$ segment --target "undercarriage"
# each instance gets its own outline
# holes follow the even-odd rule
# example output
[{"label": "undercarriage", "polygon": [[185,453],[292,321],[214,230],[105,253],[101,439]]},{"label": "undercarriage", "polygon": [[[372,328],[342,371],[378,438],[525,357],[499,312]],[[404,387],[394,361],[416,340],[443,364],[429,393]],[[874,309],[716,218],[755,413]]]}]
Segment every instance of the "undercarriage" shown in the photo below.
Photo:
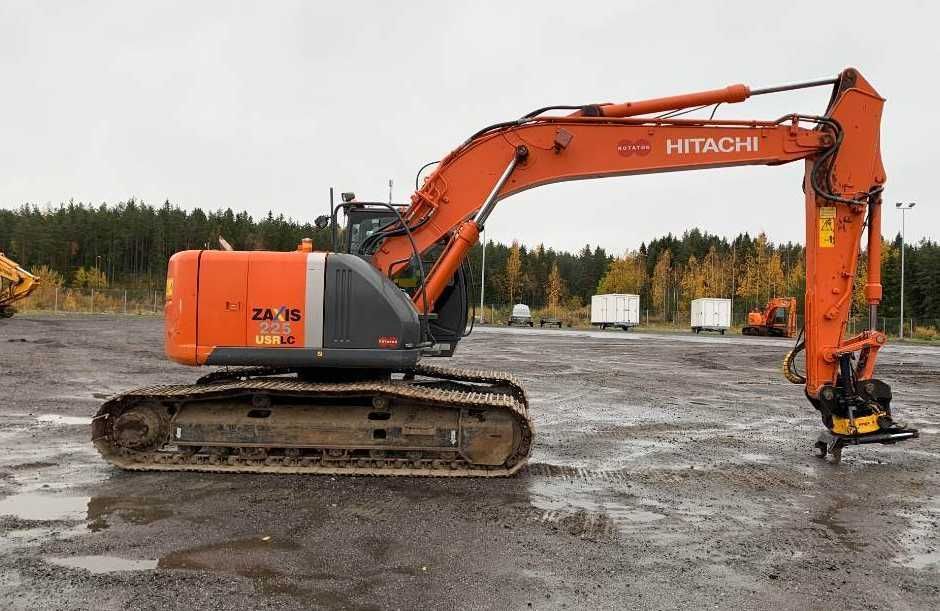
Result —
[{"label": "undercarriage", "polygon": [[138,389],[112,398],[102,406],[92,423],[93,442],[106,461],[126,470],[371,475],[450,476],[509,476],[525,466],[531,445],[532,431],[525,392],[514,379],[501,373],[460,370],[419,365],[409,370],[344,382],[323,382],[304,380],[304,370],[244,368],[216,371],[192,385],[155,386]]}]

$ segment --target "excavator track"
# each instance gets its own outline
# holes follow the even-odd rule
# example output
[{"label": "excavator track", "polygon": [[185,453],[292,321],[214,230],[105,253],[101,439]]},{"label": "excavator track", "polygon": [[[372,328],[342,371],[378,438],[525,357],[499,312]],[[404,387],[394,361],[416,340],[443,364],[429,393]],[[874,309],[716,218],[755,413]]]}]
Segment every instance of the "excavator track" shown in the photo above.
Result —
[{"label": "excavator track", "polygon": [[276,375],[294,372],[288,369],[244,368],[215,371],[191,385],[149,386],[118,395],[102,405],[92,423],[93,444],[107,461],[122,469],[140,471],[183,471],[240,473],[487,477],[506,477],[518,472],[526,463],[531,446],[532,428],[525,391],[514,378],[498,372],[474,371],[420,365],[402,372],[403,378],[321,383]]}]

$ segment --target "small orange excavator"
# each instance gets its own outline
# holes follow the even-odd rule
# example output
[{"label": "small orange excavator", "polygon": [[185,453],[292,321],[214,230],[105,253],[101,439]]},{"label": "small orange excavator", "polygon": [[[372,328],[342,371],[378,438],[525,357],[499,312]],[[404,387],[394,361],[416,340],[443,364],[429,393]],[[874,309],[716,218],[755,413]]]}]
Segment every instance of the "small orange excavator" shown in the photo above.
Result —
[{"label": "small orange excavator", "polygon": [[[168,264],[165,308],[166,354],[179,364],[225,366],[188,385],[150,386],[108,399],[92,422],[93,441],[106,460],[125,469],[229,472],[460,476],[506,476],[520,471],[529,454],[533,434],[525,391],[511,376],[491,371],[470,371],[425,365],[424,357],[451,356],[465,332],[471,298],[464,261],[498,202],[520,192],[559,181],[802,161],[806,170],[801,197],[806,221],[806,327],[784,362],[787,379],[800,384],[826,427],[816,444],[817,454],[838,461],[844,444],[894,444],[919,435],[892,418],[890,386],[874,376],[878,352],[887,340],[876,319],[882,292],[880,276],[882,193],[886,179],[880,152],[880,124],[884,99],[855,69],[848,69],[832,79],[755,90],[740,84],[709,91],[627,103],[548,106],[480,129],[440,160],[406,207],[346,201],[340,208],[346,212],[345,248],[316,253],[308,239],[295,252],[191,251],[175,253]],[[755,96],[816,86],[832,87],[830,103],[822,115],[791,114],[772,120],[689,118],[686,113]],[[863,233],[867,230],[869,327],[850,337],[844,337]],[[806,350],[805,374],[795,370],[795,355]],[[396,285],[395,277],[418,280]]]},{"label": "small orange excavator", "polygon": [[796,333],[796,322],[797,300],[791,297],[782,298],[777,297],[771,299],[766,305],[763,312],[756,308],[748,314],[747,325],[742,328],[742,334],[756,336],[795,337]]}]

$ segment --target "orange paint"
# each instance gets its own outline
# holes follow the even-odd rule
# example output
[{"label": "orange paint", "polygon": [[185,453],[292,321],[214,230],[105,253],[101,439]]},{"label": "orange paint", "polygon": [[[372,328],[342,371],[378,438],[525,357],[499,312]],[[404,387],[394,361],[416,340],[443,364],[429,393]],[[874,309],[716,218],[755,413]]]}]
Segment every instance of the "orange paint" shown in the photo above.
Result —
[{"label": "orange paint", "polygon": [[[886,180],[880,154],[880,122],[884,100],[855,70],[843,71],[825,116],[841,125],[842,142],[830,159],[826,157],[836,141],[830,127],[817,128],[791,117],[781,121],[727,121],[696,119],[658,119],[639,115],[720,102],[741,102],[751,94],[744,85],[686,95],[598,107],[602,116],[540,116],[487,132],[451,152],[412,197],[410,206],[403,214],[420,253],[449,236],[449,245],[414,298],[418,311],[424,311],[424,294],[432,307],[478,238],[480,229],[472,219],[522,145],[530,151],[498,192],[498,200],[533,187],[568,180],[748,165],[776,165],[805,159],[804,208],[806,223],[806,282],[805,319],[808,395],[816,396],[820,385],[836,382],[838,355],[860,351],[865,357],[859,376],[873,376],[877,350],[886,342],[883,334],[868,330],[847,341],[844,337],[865,218],[870,208],[869,261],[866,296],[872,305],[880,302],[880,210],[878,191]],[[294,253],[201,251],[179,253],[170,260],[168,280],[173,285],[167,300],[167,355],[176,361],[199,365],[214,347],[256,345],[290,347],[281,337],[303,337],[303,320],[291,321],[291,333],[264,333],[250,315],[250,307],[303,307],[307,244]],[[372,262],[383,273],[393,277],[413,255],[408,235],[386,238]],[[830,194],[816,193],[810,175],[819,161],[822,188]]]},{"label": "orange paint", "polygon": [[[722,121],[643,118],[636,115],[714,103],[743,101],[750,93],[743,85],[689,95],[600,107],[604,116],[539,117],[486,133],[449,153],[413,198],[403,217],[412,225],[426,221],[412,232],[418,250],[424,252],[443,237],[452,235],[447,253],[429,275],[426,286],[429,300],[435,302],[475,237],[468,225],[514,155],[516,146],[525,145],[530,153],[499,192],[500,200],[530,188],[561,181],[613,176],[747,165],[776,165],[799,160],[806,160],[805,194],[807,279],[806,298],[807,391],[814,397],[822,384],[835,382],[837,354],[863,349],[868,355],[863,374],[872,375],[876,353],[885,340],[880,334],[865,332],[857,341],[847,342],[843,339],[867,206],[865,194],[882,186],[886,180],[880,154],[880,121],[884,101],[856,70],[843,71],[825,116],[838,122],[844,134],[841,144],[823,172],[824,183],[835,197],[860,201],[854,204],[828,199],[815,192],[809,175],[815,163],[834,144],[834,133],[805,127],[794,121]],[[400,272],[399,263],[411,257],[411,244],[405,236],[386,239],[372,261],[387,276]],[[865,290],[870,304],[880,300],[880,209],[872,208],[872,234],[869,240],[870,274]],[[832,232],[821,246],[819,220],[821,208],[835,208]]]},{"label": "orange paint", "polygon": [[166,353],[171,360],[190,365],[202,365],[216,347],[259,347],[294,348],[303,347],[305,320],[306,252],[183,251],[172,256],[168,268],[168,283],[173,285],[172,295],[168,295],[165,307]]}]

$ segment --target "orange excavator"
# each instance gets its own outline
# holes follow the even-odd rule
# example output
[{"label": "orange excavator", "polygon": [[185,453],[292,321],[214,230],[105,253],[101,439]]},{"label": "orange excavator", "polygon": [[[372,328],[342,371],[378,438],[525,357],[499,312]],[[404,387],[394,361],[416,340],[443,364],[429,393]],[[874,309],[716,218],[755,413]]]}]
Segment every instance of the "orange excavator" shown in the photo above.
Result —
[{"label": "orange excavator", "polygon": [[747,325],[742,328],[742,335],[760,336],[795,337],[796,333],[796,323],[797,299],[790,297],[782,298],[776,297],[769,300],[763,311],[756,309],[748,313]]},{"label": "orange excavator", "polygon": [[[338,207],[347,213],[345,247],[318,253],[306,239],[295,252],[184,251],[173,255],[168,267],[165,308],[166,354],[183,364],[225,366],[188,385],[152,386],[131,391],[107,400],[93,420],[93,441],[106,460],[124,469],[229,472],[457,476],[505,476],[518,472],[528,458],[533,432],[525,391],[513,377],[495,372],[452,369],[426,364],[426,357],[451,356],[465,331],[470,301],[465,260],[497,203],[521,191],[560,181],[737,166],[804,162],[803,196],[806,221],[806,326],[784,362],[787,378],[802,385],[826,427],[816,443],[817,454],[838,461],[845,444],[895,444],[919,434],[892,419],[890,386],[874,377],[877,354],[887,340],[876,324],[880,298],[881,196],[886,180],[880,153],[880,121],[884,100],[856,70],[848,69],[832,79],[761,89],[738,86],[638,102],[549,106],[481,129],[444,157],[404,207],[348,201]],[[685,113],[752,97],[814,86],[833,87],[828,109],[821,115],[790,114],[773,120],[690,118]],[[869,265],[865,289],[870,312],[868,328],[849,338],[844,335],[863,233],[866,228]],[[795,356],[805,350],[805,374],[796,370]]]}]

